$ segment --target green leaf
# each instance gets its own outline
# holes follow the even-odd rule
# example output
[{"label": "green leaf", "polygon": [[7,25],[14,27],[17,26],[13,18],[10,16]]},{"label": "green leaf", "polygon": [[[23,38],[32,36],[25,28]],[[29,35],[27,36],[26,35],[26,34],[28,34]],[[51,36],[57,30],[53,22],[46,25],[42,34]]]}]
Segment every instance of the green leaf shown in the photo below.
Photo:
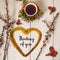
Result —
[{"label": "green leaf", "polygon": [[15,0],[18,1],[23,1],[21,0]]},{"label": "green leaf", "polygon": [[39,10],[40,14],[43,14],[43,11],[41,10]]},{"label": "green leaf", "polygon": [[23,0],[23,4],[29,2],[27,0]]},{"label": "green leaf", "polygon": [[24,11],[20,10],[19,10],[18,14],[19,12],[18,18],[22,17],[24,15]]},{"label": "green leaf", "polygon": [[25,20],[28,20],[33,21],[35,19],[32,17],[25,17]]}]

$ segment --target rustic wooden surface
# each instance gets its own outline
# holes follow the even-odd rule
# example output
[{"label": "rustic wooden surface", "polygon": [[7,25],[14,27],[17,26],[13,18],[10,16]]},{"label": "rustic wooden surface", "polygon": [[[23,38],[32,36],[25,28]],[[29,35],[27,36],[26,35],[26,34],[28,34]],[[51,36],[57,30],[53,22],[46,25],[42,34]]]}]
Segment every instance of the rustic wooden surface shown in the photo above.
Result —
[{"label": "rustic wooden surface", "polygon": [[[41,21],[47,19],[48,23],[50,20],[52,22],[53,17],[53,13],[52,15],[49,15],[49,10],[46,8],[49,6],[53,6],[54,5],[55,6],[57,10],[54,14],[54,16],[55,16],[57,12],[60,12],[60,0],[30,0],[33,1],[39,5],[39,7],[41,7],[45,12],[45,13],[41,19],[37,21],[37,20],[31,23],[28,23],[22,20],[20,21],[22,21],[22,25],[19,25],[24,27],[27,28],[33,27],[38,29],[42,31],[42,36],[43,34],[42,39],[38,46],[31,54],[32,55],[27,56],[29,57],[24,57],[20,54],[18,52],[13,46],[11,42],[10,41],[8,53],[6,60],[35,60],[38,54],[43,43],[42,41],[44,40],[44,36],[45,36],[47,30],[48,30],[47,26]],[[46,47],[44,48],[39,58],[39,60],[60,60],[60,46],[59,48],[60,44],[60,17],[57,18],[56,27],[54,28],[56,28],[53,35],[52,36],[49,40]],[[10,17],[15,19],[16,21],[18,18],[18,12],[22,5],[22,1],[18,1],[18,2],[14,0],[8,0],[9,2],[9,13]],[[47,54],[49,51],[49,46],[51,46],[52,44],[57,51],[58,51],[58,55],[54,58],[49,56],[48,57],[44,55]],[[0,13],[3,15],[5,15],[6,11],[5,10],[5,4],[4,0],[0,0]],[[3,56],[5,43],[0,50],[0,60],[3,60]],[[2,30],[2,27],[4,24],[5,23],[0,20],[0,34]],[[14,27],[18,26],[16,24],[15,23]]]}]

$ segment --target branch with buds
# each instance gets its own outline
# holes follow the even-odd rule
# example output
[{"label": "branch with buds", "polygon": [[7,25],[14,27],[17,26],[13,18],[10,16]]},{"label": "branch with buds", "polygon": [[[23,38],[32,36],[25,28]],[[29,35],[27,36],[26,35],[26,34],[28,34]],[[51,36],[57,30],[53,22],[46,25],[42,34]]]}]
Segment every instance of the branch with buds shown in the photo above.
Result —
[{"label": "branch with buds", "polygon": [[10,19],[8,7],[8,0],[5,0],[6,8],[6,18],[2,18],[4,17],[0,14],[0,20],[4,21],[5,24],[7,24],[2,27],[3,29],[1,34],[0,35],[0,49],[4,43],[4,34],[5,32],[3,31],[6,31],[6,39],[5,43],[4,52],[3,60],[7,60],[6,59],[8,53],[9,43],[9,39],[10,31],[12,27],[15,22],[15,20],[12,20],[12,22],[10,22]]},{"label": "branch with buds", "polygon": [[43,22],[45,23],[48,28],[47,32],[46,33],[45,38],[43,42],[43,45],[40,50],[38,56],[37,54],[36,60],[39,60],[39,57],[44,47],[46,47],[47,42],[52,35],[52,33],[53,33],[55,29],[55,25],[57,18],[59,15],[59,13],[57,13],[53,20],[53,21],[49,27],[49,23],[48,25],[47,21],[44,20]]}]

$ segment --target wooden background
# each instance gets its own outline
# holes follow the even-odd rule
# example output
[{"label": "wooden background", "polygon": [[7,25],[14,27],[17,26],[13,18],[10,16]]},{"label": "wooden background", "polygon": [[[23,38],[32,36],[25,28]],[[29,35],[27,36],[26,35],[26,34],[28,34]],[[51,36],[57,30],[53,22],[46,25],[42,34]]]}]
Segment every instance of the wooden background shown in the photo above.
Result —
[{"label": "wooden background", "polygon": [[[6,60],[35,60],[38,54],[43,43],[42,42],[46,33],[47,29],[48,29],[44,23],[41,21],[47,19],[47,20],[52,22],[53,17],[53,13],[52,15],[49,15],[48,5],[49,6],[55,6],[57,10],[54,14],[54,17],[58,11],[59,13],[60,11],[60,0],[30,0],[33,2],[37,3],[41,9],[44,9],[42,10],[46,13],[43,15],[43,17],[38,20],[38,19],[31,23],[28,23],[23,20],[20,21],[24,24],[20,25],[21,26],[23,26],[25,28],[33,27],[38,29],[42,31],[42,36],[43,34],[42,39],[37,48],[27,57],[20,56],[22,55],[20,54],[19,54],[17,50],[13,47],[12,43],[10,42],[8,53]],[[54,28],[56,28],[53,35],[52,36],[49,40],[46,47],[44,48],[39,58],[39,60],[60,60],[60,17],[57,18],[56,27]],[[9,4],[9,13],[10,17],[15,19],[16,21],[18,18],[18,12],[22,5],[22,1],[8,0]],[[49,52],[49,48],[52,44],[57,51],[58,51],[58,55],[55,57],[54,58],[49,56],[47,57],[48,56],[44,56]],[[5,15],[6,11],[5,10],[5,4],[4,0],[0,0],[0,13],[3,15]],[[3,56],[4,46],[4,44],[0,50],[0,60],[3,60]],[[0,20],[0,33],[2,31],[2,27],[4,24],[5,23]],[[14,26],[15,27],[17,27],[16,23]]]}]

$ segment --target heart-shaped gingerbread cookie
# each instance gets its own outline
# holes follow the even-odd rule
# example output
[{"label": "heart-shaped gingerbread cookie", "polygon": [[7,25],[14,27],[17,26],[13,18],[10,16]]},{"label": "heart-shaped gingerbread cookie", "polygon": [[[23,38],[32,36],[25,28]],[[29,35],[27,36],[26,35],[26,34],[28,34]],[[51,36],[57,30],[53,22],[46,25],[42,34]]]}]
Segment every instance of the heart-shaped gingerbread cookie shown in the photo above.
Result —
[{"label": "heart-shaped gingerbread cookie", "polygon": [[[10,39],[14,47],[18,50],[21,55],[25,57],[29,55],[38,45],[41,40],[42,36],[42,35],[41,31],[35,28],[30,28],[26,29],[22,27],[18,27],[14,28],[12,31],[11,29],[10,35]],[[38,34],[38,38],[36,43],[34,47],[32,47],[32,49],[27,53],[25,55],[15,40],[14,35],[14,33],[17,31],[22,31],[23,34],[27,35],[31,32],[33,31],[37,33]]]}]

